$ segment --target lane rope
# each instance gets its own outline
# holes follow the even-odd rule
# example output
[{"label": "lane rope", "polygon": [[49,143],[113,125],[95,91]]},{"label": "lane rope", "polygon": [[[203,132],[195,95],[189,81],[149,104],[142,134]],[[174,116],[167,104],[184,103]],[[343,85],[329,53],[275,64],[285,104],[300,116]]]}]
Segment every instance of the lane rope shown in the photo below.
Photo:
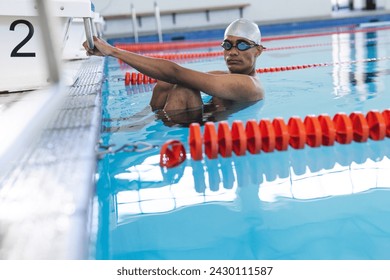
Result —
[{"label": "lane rope", "polygon": [[[207,52],[192,52],[170,53],[156,53],[150,52],[142,54],[149,57],[164,59],[180,61],[182,60],[187,61],[191,61],[195,60],[209,58],[207,59],[214,58],[219,58],[223,56],[223,51],[211,51]],[[321,43],[300,45],[288,46],[272,47],[268,47],[264,50],[265,52],[274,51],[278,51],[295,49],[308,48],[330,46],[336,44],[336,43],[332,42],[330,43]],[[119,62],[121,68],[133,68],[121,60],[118,59],[118,64]],[[353,44],[356,42],[352,40],[353,41],[336,42],[339,44]],[[371,38],[364,41],[367,43],[377,41],[377,38]]]},{"label": "lane rope", "polygon": [[[174,50],[186,49],[203,48],[207,48],[218,47],[222,41],[218,41],[206,41],[196,42],[192,41],[182,42],[144,43],[140,43],[136,44],[132,43],[114,43],[115,46],[122,49],[134,52],[144,52]],[[291,35],[271,36],[262,38],[262,42],[267,42],[279,40],[284,40],[315,37],[332,35],[349,34],[361,33],[365,32],[365,33],[378,31],[390,29],[390,26],[383,26],[385,27],[380,27],[364,28],[352,30],[328,31],[312,33],[298,34]]]},{"label": "lane rope", "polygon": [[295,149],[302,149],[308,146],[313,148],[323,146],[334,146],[336,142],[340,144],[349,144],[353,142],[365,142],[369,139],[379,141],[390,137],[390,109],[387,109],[382,112],[375,110],[371,110],[365,115],[360,112],[354,112],[349,115],[342,112],[335,114],[333,118],[326,114],[316,116],[312,115],[306,116],[303,121],[300,117],[294,116],[289,119],[287,123],[281,118],[276,118],[272,121],[268,119],[263,119],[258,122],[254,120],[249,120],[245,124],[239,120],[234,120],[230,129],[227,121],[222,121],[218,123],[208,122],[204,125],[203,134],[199,123],[192,123],[189,127],[189,147],[192,160],[203,160],[203,153],[210,159],[218,158],[218,154],[224,157],[231,157],[233,153],[239,156],[243,156],[248,152],[251,154],[258,154],[262,151],[268,153],[275,151],[285,151],[290,146]]},{"label": "lane rope", "polygon": [[[390,59],[390,57],[380,57],[378,58],[370,58],[358,60],[346,61],[319,63],[308,64],[287,66],[276,67],[260,68],[256,69],[256,73],[260,74],[267,73],[271,73],[285,71],[298,70],[310,68],[324,67],[328,66],[347,65],[361,63],[366,63],[382,61]],[[126,86],[133,85],[148,84],[152,84],[157,82],[157,80],[149,77],[148,76],[138,72],[126,72],[124,80]]]}]

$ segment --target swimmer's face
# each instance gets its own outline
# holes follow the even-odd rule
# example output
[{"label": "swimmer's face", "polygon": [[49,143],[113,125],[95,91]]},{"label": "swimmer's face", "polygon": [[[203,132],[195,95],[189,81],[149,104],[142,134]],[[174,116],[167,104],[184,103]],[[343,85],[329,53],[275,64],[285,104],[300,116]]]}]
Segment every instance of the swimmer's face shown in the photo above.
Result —
[{"label": "swimmer's face", "polygon": [[[245,38],[233,36],[226,36],[223,41],[229,43],[225,44],[224,53],[224,58],[228,68],[231,73],[244,74],[251,75],[255,75],[255,71],[256,61],[257,57],[261,54],[262,50],[263,49],[261,45],[257,45],[253,42]],[[243,45],[243,43],[249,45],[246,49],[237,45],[239,44]],[[227,48],[231,49],[225,49],[227,44]],[[238,50],[242,48],[244,50]]]}]

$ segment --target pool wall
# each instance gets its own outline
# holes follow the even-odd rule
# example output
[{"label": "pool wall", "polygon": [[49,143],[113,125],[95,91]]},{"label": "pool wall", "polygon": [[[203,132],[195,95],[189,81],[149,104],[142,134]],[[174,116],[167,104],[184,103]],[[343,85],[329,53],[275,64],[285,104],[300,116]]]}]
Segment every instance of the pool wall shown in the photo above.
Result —
[{"label": "pool wall", "polygon": [[[103,74],[103,58],[95,57],[88,60],[70,62],[70,64],[79,64],[78,79],[71,87],[67,88],[65,93],[66,97],[62,107],[53,114],[48,124],[34,142],[29,145],[20,160],[8,163],[13,167],[7,174],[0,173],[0,259],[84,259],[88,258],[91,209],[91,201],[94,196],[94,179],[96,167],[96,155],[95,146],[99,139],[101,107],[100,97]],[[9,106],[19,102],[18,96],[29,93],[22,92],[17,95],[13,93],[0,95],[0,105],[6,98],[14,98]]]},{"label": "pool wall", "polygon": [[[312,19],[313,20],[298,20],[291,22],[292,21],[269,22],[259,23],[262,34],[263,37],[281,34],[293,31],[297,33],[302,32],[312,29],[336,27],[351,25],[358,25],[364,23],[386,22],[390,20],[390,10],[384,10],[379,12],[350,13],[333,17]],[[210,30],[196,30],[179,32],[181,31],[169,32],[163,33],[163,41],[194,40],[213,38],[214,39],[223,37],[224,31],[224,27]],[[158,34],[151,34],[147,35],[139,36],[139,42],[154,42],[158,41]],[[124,36],[120,38],[111,37],[108,41],[112,43],[117,42],[134,42],[134,37],[130,36]]]},{"label": "pool wall", "polygon": [[[319,19],[328,19],[349,16],[361,12],[372,11],[373,7],[368,7],[366,1],[357,0],[348,1],[344,4],[339,1],[337,7],[335,1],[327,0],[312,1],[308,0],[286,1],[282,0],[270,1],[257,1],[253,0],[241,1],[228,0],[224,1],[215,0],[190,2],[176,1],[156,1],[150,0],[133,3],[123,3],[123,1],[116,0],[108,2],[101,0],[94,2],[96,8],[105,18],[107,23],[105,34],[108,38],[132,37],[136,32],[140,35],[155,34],[157,29],[154,4],[156,3],[160,13],[162,33],[170,33],[178,31],[205,30],[212,30],[225,27],[232,21],[239,17],[244,17],[254,21],[261,25],[273,24],[287,22],[313,21]],[[390,0],[375,1],[375,13],[390,11]],[[137,19],[133,21],[133,11]]]}]

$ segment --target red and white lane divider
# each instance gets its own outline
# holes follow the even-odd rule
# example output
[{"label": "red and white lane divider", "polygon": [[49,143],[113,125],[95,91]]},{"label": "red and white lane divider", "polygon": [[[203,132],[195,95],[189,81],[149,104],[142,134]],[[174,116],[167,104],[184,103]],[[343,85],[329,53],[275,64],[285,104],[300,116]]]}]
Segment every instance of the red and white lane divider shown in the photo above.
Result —
[{"label": "red and white lane divider", "polygon": [[[130,51],[135,52],[149,52],[156,51],[177,50],[186,49],[203,48],[218,47],[222,41],[216,40],[213,41],[204,41],[200,42],[192,41],[167,42],[161,43],[137,43],[139,44],[131,43],[115,43],[114,45],[119,48]],[[363,33],[372,32],[390,29],[387,25],[382,27],[376,27],[357,29],[350,30],[328,31],[320,32],[289,35],[271,36],[262,38],[262,42],[266,42],[280,40],[285,40],[303,38],[307,38],[340,34],[346,34]]]},{"label": "red and white lane divider", "polygon": [[[342,113],[337,113],[332,119],[327,113],[318,116],[308,115],[303,120],[299,117],[291,117],[287,123],[281,118],[270,119],[263,119],[258,122],[254,120],[247,121],[245,125],[241,120],[235,120],[230,128],[226,121],[222,121],[217,124],[210,122],[205,123],[203,135],[199,123],[192,123],[189,128],[189,144],[191,159],[196,160],[202,160],[204,154],[210,159],[215,159],[220,155],[224,157],[231,157],[233,153],[239,156],[243,156],[248,152],[252,154],[258,154],[262,151],[268,153],[275,151],[285,151],[290,146],[295,149],[302,149],[306,147],[332,146],[336,143],[343,144],[349,144],[353,142],[365,142],[369,139],[376,141],[382,140],[386,137],[390,138],[390,108],[381,112],[374,110],[370,111],[365,115],[359,112],[354,112],[349,115]],[[186,160],[184,145],[178,140],[169,140],[162,148],[160,152],[160,166],[165,167],[175,167]]]},{"label": "red and white lane divider", "polygon": [[[298,65],[288,66],[277,67],[261,68],[256,69],[256,73],[271,73],[284,71],[299,70],[303,69],[320,67],[340,65],[344,65],[360,63],[374,62],[386,60],[390,60],[390,57],[381,57],[379,58],[370,58],[358,60],[350,61],[331,62],[327,63],[318,63]],[[126,86],[130,85],[149,84],[156,83],[156,79],[151,78],[141,73],[133,72],[126,72],[124,81]]]},{"label": "red and white lane divider", "polygon": [[[211,51],[209,52],[192,52],[170,53],[144,53],[143,55],[150,57],[171,60],[190,60],[220,57],[224,55],[223,51]],[[282,46],[278,47],[268,47],[263,51],[274,51],[287,50],[305,48],[321,47],[325,46],[329,46],[334,44],[332,41],[327,43],[306,44],[304,45]],[[130,68],[126,63],[119,59],[118,60],[119,63],[122,69],[127,67]],[[377,41],[377,38],[373,38],[371,39],[367,39],[366,42]],[[355,41],[345,41],[344,43],[352,44]]]},{"label": "red and white lane divider", "polygon": [[125,80],[125,85],[127,86],[131,84],[132,85],[147,84],[152,84],[157,82],[157,80],[147,76],[141,73],[131,72],[133,73],[127,72],[126,71],[124,82]]},{"label": "red and white lane divider", "polygon": [[202,138],[200,125],[196,123],[190,125],[189,147],[192,159],[200,161],[203,157],[203,146],[204,152],[209,159],[217,158],[218,154],[224,157],[229,157],[234,153],[238,156],[243,156],[248,152],[252,154],[257,154],[261,151],[268,153],[277,150],[282,151],[287,150],[289,145],[295,149],[303,149],[306,145],[311,147],[328,146],[334,145],[337,142],[341,144],[348,144],[353,141],[358,142],[364,142],[370,139],[377,141],[382,140],[386,137],[390,137],[390,110],[388,109],[382,112],[374,111],[370,111],[365,115],[359,112],[353,112],[349,116],[344,113],[338,113],[332,118],[325,114],[318,116],[306,116],[303,121],[300,117],[291,117],[287,123],[281,118],[276,118],[272,121],[268,119],[262,119],[259,123],[252,119],[245,124],[241,121],[237,120],[233,122],[231,129],[225,121],[219,122],[217,126],[211,122],[207,122],[204,127],[204,133]]},{"label": "red and white lane divider", "polygon": [[381,57],[377,58],[370,58],[357,60],[347,61],[331,62],[325,63],[303,64],[304,65],[291,66],[273,67],[256,69],[256,73],[260,73],[276,72],[285,71],[296,70],[310,68],[329,66],[344,65],[356,64],[359,63],[376,62],[390,59],[390,57]]}]

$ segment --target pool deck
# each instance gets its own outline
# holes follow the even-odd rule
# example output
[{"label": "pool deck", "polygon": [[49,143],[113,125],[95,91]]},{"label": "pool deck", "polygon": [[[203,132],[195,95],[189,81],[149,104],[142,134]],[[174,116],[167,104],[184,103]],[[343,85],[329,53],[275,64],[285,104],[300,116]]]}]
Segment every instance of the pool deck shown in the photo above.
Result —
[{"label": "pool deck", "polygon": [[[88,250],[92,199],[94,194],[94,177],[96,166],[96,154],[95,147],[98,141],[100,129],[100,97],[103,74],[103,67],[104,59],[95,57],[87,60],[73,61],[68,62],[64,70],[77,71],[73,85],[60,88],[58,94],[64,93],[64,97],[58,110],[50,116],[46,126],[33,132],[35,139],[30,139],[24,134],[19,136],[29,139],[19,156],[9,162],[10,168],[0,172],[0,259],[88,259]],[[31,103],[34,98],[34,91],[0,94],[0,118],[9,118],[9,112],[14,107],[24,108],[24,103]]]},{"label": "pool deck", "polygon": [[[15,149],[15,156],[5,164],[0,173],[0,259],[90,259],[91,229],[94,218],[92,208],[95,190],[96,162],[96,148],[100,135],[101,103],[101,89],[104,78],[104,59],[95,57],[76,61],[69,61],[66,65],[69,71],[76,72],[73,84],[59,88],[64,95],[58,110],[54,110],[46,119],[45,126],[34,128],[34,131],[24,132],[18,135],[24,142],[20,149]],[[0,93],[0,121],[6,119],[11,122],[9,110],[17,107],[21,108],[18,116],[25,116],[23,109],[35,99],[36,91],[13,93]],[[365,15],[373,16],[374,12],[360,12],[358,13],[338,13],[337,19],[351,19]],[[380,11],[377,15],[389,15],[390,11]],[[41,106],[46,110],[44,102]]]}]

